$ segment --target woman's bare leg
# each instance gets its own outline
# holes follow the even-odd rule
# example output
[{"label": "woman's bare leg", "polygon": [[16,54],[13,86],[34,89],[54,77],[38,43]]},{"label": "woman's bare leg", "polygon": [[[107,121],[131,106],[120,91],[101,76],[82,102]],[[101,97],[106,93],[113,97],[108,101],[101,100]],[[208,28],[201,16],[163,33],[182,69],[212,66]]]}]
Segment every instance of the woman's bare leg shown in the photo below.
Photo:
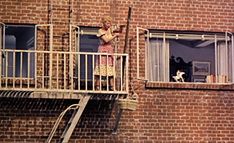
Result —
[{"label": "woman's bare leg", "polygon": [[112,75],[110,78],[109,76],[109,90],[112,90],[113,92],[114,88],[114,79]]},{"label": "woman's bare leg", "polygon": [[95,88],[96,90],[100,90],[100,76],[96,75],[95,76]]}]

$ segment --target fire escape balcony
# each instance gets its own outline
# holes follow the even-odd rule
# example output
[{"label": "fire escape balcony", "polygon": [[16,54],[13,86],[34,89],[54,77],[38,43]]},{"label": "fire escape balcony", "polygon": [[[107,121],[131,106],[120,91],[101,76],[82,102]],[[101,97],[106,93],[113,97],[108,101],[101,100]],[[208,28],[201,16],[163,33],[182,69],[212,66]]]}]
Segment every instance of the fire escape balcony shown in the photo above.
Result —
[{"label": "fire escape balcony", "polygon": [[[65,94],[69,93],[76,94],[121,94],[128,94],[128,54],[120,54],[114,53],[114,54],[87,52],[75,52],[53,51],[20,50],[8,49],[2,49],[0,52],[1,53],[0,64],[0,91],[23,91],[43,93],[61,93]],[[111,77],[107,76],[98,76],[100,88],[97,91],[95,88],[95,81],[97,78],[94,74],[95,67],[101,58],[113,58],[113,64],[114,76],[112,77],[113,83],[113,89],[109,88],[110,86],[110,82]],[[106,60],[106,64],[108,65],[108,60]]]}]

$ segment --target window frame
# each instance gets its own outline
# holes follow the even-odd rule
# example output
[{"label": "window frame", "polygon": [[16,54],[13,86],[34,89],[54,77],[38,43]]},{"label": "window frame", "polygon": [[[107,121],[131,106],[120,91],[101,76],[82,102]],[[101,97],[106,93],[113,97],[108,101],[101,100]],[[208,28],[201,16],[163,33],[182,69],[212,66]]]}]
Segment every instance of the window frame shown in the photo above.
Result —
[{"label": "window frame", "polygon": [[[1,76],[9,78],[26,78],[30,77],[31,78],[35,78],[35,67],[36,65],[34,61],[36,60],[35,58],[35,54],[33,53],[23,53],[22,51],[24,50],[35,51],[36,49],[36,44],[35,40],[36,36],[36,28],[35,30],[36,25],[30,24],[10,24],[0,23],[2,26],[0,27],[3,27],[3,30],[1,34],[2,35],[1,40],[2,40],[1,45],[1,51],[2,55],[1,62],[3,63],[0,70],[1,70]],[[24,49],[16,49],[20,47],[16,46],[12,49],[5,49],[7,48],[6,45],[7,44],[6,39],[7,41],[6,37],[7,35],[12,36],[10,35],[15,35],[20,32],[15,31],[8,33],[7,32],[9,27],[11,28],[31,28],[32,31],[30,32],[32,36],[31,38],[25,38],[29,40],[23,42],[20,39],[21,43],[25,43],[28,47]],[[22,69],[23,65],[19,65],[22,63],[17,63],[13,61],[12,66],[13,70],[11,75],[9,70],[7,70],[7,74],[5,68],[8,60],[4,59],[6,58],[6,52],[8,52],[8,57],[9,58],[13,60],[17,60],[16,58],[12,57],[13,56],[18,56],[15,54],[18,54],[19,59],[24,58],[23,63],[27,68],[29,63],[31,68],[30,76],[28,72],[28,70],[25,70],[21,73],[16,74],[18,70],[16,69]],[[33,57],[34,62],[29,62],[28,60],[32,61],[32,58],[27,58],[29,54],[31,55],[29,57]],[[28,30],[24,29],[23,31],[27,31]],[[9,53],[11,52],[12,53],[10,55]],[[26,59],[24,55],[25,55],[26,54]],[[29,42],[30,40],[30,43],[26,43]],[[9,64],[8,67],[9,69]],[[12,54],[12,56],[10,56],[11,55]]]},{"label": "window frame", "polygon": [[[225,45],[226,55],[226,64],[227,72],[226,70],[227,75],[231,75],[229,83],[233,83],[234,81],[234,59],[232,55],[234,55],[234,51],[233,34],[228,32],[209,32],[189,31],[180,31],[160,30],[154,30],[156,29],[151,30],[138,27],[137,28],[137,78],[139,79],[143,79],[152,82],[167,82],[165,81],[150,81],[149,76],[148,77],[149,73],[148,55],[148,50],[150,47],[150,39],[155,38],[162,38],[165,43],[166,38],[167,39],[194,39],[204,40],[211,39],[215,41],[215,74],[216,78],[219,74],[217,68],[218,68],[217,53],[217,42],[221,40],[225,42],[226,46]],[[139,64],[140,60],[139,55],[140,54],[139,39],[141,34],[140,31],[141,29],[144,33],[145,43],[145,75],[140,77],[140,69]],[[229,51],[231,48],[231,56],[230,54],[228,58],[228,48],[227,50],[228,45],[230,46]],[[218,81],[216,79],[214,83],[221,83]],[[232,62],[228,66],[229,63],[227,62]],[[231,42],[228,44],[229,40]],[[193,83],[195,82],[190,82]]]}]

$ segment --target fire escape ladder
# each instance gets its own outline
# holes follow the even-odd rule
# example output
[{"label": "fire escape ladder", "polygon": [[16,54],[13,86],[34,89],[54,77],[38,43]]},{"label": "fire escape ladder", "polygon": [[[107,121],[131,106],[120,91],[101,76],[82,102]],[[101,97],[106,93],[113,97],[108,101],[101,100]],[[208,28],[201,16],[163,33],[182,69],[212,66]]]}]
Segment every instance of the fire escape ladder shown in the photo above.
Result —
[{"label": "fire escape ladder", "polygon": [[55,123],[50,133],[48,139],[47,137],[46,143],[50,143],[61,121],[66,113],[70,110],[74,110],[72,115],[70,119],[65,127],[65,128],[60,138],[60,139],[59,143],[68,143],[69,140],[80,118],[90,98],[90,95],[83,95],[83,98],[81,98],[78,104],[74,104],[70,106],[61,113]]}]

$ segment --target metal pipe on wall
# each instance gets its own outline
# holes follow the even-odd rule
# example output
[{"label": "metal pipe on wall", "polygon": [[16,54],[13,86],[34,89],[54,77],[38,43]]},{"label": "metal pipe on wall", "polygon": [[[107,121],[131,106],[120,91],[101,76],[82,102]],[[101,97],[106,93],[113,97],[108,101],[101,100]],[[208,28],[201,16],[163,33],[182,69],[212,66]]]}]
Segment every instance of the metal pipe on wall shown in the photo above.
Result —
[{"label": "metal pipe on wall", "polygon": [[54,0],[48,0],[48,23],[51,24],[52,24],[53,20],[53,6],[52,1]]},{"label": "metal pipe on wall", "polygon": [[69,24],[72,24],[72,20],[73,6],[73,0],[69,0]]}]

